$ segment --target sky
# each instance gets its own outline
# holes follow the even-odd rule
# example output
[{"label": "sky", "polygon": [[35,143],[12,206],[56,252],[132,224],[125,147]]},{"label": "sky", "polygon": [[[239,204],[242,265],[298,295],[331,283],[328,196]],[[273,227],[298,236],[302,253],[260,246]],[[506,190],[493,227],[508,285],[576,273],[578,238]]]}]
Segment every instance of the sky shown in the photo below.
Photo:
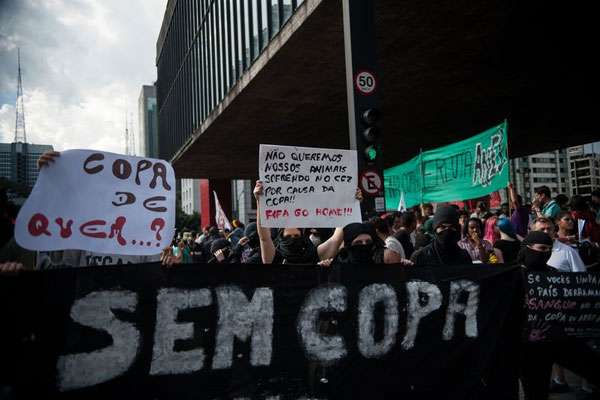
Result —
[{"label": "sky", "polygon": [[133,119],[133,130],[136,136],[136,154],[140,154],[140,141],[138,133],[138,98],[143,84],[153,84],[156,79],[156,42],[168,0],[0,0],[0,142],[12,142],[14,138],[17,82],[17,48],[20,48],[27,142],[38,144],[52,144],[57,150],[76,149],[92,149],[122,153],[125,151],[125,118]]}]

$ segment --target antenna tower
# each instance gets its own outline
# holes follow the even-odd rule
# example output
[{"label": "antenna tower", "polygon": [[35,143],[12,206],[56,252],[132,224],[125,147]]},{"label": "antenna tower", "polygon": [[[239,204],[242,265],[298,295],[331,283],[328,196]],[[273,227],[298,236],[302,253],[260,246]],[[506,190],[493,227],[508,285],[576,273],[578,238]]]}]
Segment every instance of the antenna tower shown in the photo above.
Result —
[{"label": "antenna tower", "polygon": [[16,117],[15,130],[14,143],[22,142],[20,143],[26,143],[25,115],[23,97],[22,80],[20,62],[20,49],[18,49],[18,82],[16,104]]},{"label": "antenna tower", "polygon": [[126,112],[125,121],[125,154],[128,155],[130,154],[129,143],[129,134],[128,125],[127,114]]}]

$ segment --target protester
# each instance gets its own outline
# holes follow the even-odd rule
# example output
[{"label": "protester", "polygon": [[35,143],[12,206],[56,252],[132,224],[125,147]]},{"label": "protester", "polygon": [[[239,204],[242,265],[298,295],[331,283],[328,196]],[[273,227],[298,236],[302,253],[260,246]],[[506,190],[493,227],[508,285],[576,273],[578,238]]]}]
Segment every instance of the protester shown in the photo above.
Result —
[{"label": "protester", "polygon": [[473,262],[488,263],[490,255],[493,251],[493,244],[483,238],[483,225],[480,219],[471,217],[468,221],[464,228],[463,235],[464,239],[462,239],[458,242],[458,246],[469,254],[470,258]]},{"label": "protester", "polygon": [[561,211],[556,218],[555,223],[558,228],[557,235],[557,240],[565,244],[572,246],[576,246],[578,242],[577,234],[576,236],[575,231],[575,226],[574,221],[569,211]]},{"label": "protester", "polygon": [[471,259],[469,253],[459,247],[458,243],[460,239],[460,226],[458,222],[458,213],[454,207],[446,206],[442,206],[437,209],[433,218],[432,227],[435,233],[434,239],[431,243],[416,251],[411,257],[411,261],[417,266],[456,265],[471,264]]},{"label": "protester", "polygon": [[210,248],[211,258],[206,262],[211,263],[227,264],[232,262],[232,253],[231,248],[232,244],[229,240],[222,238],[212,240]]},{"label": "protester", "polygon": [[482,201],[479,201],[476,206],[475,211],[471,214],[470,218],[477,218],[481,220],[483,220],[488,217],[489,212],[486,203]]},{"label": "protester", "polygon": [[415,250],[418,250],[430,244],[434,239],[435,235],[433,227],[433,219],[429,219],[423,223],[417,230],[415,241]]},{"label": "protester", "polygon": [[551,256],[553,245],[553,239],[546,232],[540,231],[530,231],[523,241],[524,246],[518,254],[517,261],[522,264],[526,268],[535,271],[550,271],[554,270],[547,263]]},{"label": "protester", "polygon": [[551,198],[551,194],[550,189],[546,186],[541,186],[535,189],[535,194],[533,210],[538,218],[543,216],[551,219],[555,219],[558,214],[561,210],[560,206],[555,200]]},{"label": "protester", "polygon": [[421,205],[421,213],[425,219],[429,219],[433,217],[434,213],[433,209],[433,205],[430,203],[426,203]]},{"label": "protester", "polygon": [[270,230],[261,226],[260,211],[260,198],[263,194],[263,185],[261,181],[257,181],[253,192],[257,203],[257,230],[260,241],[260,250],[263,264],[317,264],[320,260],[316,248],[306,235],[304,230],[299,228],[288,228],[280,229],[277,234],[276,245],[272,238]]},{"label": "protester", "polygon": [[414,213],[408,211],[400,215],[400,217],[396,216],[394,220],[395,225],[397,220],[399,225],[394,235],[394,236],[401,244],[405,254],[405,258],[410,259],[415,249],[416,235],[416,227],[417,223]]},{"label": "protester", "polygon": [[374,227],[377,237],[385,243],[384,258],[384,264],[395,264],[400,263],[407,264],[407,261],[403,246],[392,234],[391,227],[386,220],[378,217],[375,217],[370,222]]},{"label": "protester", "polygon": [[[521,381],[526,400],[543,400],[548,399],[553,364],[555,363],[569,369],[596,385],[600,384],[600,376],[597,372],[597,367],[600,362],[600,356],[592,350],[581,340],[568,338],[559,343],[528,341],[523,343],[521,366]],[[518,259],[530,271],[542,271],[547,272],[555,269],[548,264],[555,241],[547,234],[541,231],[531,231],[524,240],[525,247],[520,251]],[[540,329],[545,329],[542,324]]]},{"label": "protester", "polygon": [[262,262],[260,250],[260,242],[257,231],[257,224],[253,222],[245,226],[244,235],[239,241],[237,245],[233,247],[233,255],[235,258],[236,262],[247,264],[259,264]]},{"label": "protester", "polygon": [[558,194],[554,199],[556,203],[559,207],[561,211],[567,211],[569,207],[569,197],[564,194]]},{"label": "protester", "polygon": [[596,221],[597,216],[588,205],[584,198],[579,195],[574,195],[571,200],[572,217],[575,219],[573,228],[574,230],[579,228],[579,224],[583,224],[580,240],[588,240],[593,243],[600,244],[600,225]]},{"label": "protester", "polygon": [[493,245],[500,237],[499,233],[496,228],[496,223],[499,217],[495,215],[492,215],[485,219],[484,226],[484,231],[483,238],[487,241]]},{"label": "protester", "polygon": [[523,201],[521,196],[517,194],[513,184],[509,182],[508,189],[510,207],[513,209],[510,219],[512,225],[518,238],[520,237],[521,240],[527,235],[530,218],[530,214],[528,209],[524,206]]},{"label": "protester", "polygon": [[[384,263],[384,243],[377,235],[374,226],[368,223],[353,223],[345,226],[342,230],[343,247],[336,256],[334,263],[341,264],[380,264]],[[330,240],[336,241],[335,234]]]},{"label": "protester", "polygon": [[494,243],[494,252],[499,263],[512,263],[516,261],[519,252],[521,248],[521,243],[517,238],[515,231],[510,221],[506,218],[498,219],[496,225],[501,238]]},{"label": "protester", "polygon": [[[585,272],[586,268],[577,251],[569,246],[562,243],[558,240],[553,240],[553,245],[551,255],[548,261],[548,265],[562,272]],[[548,218],[542,217],[538,217],[535,221],[532,227],[532,231],[543,232],[554,238],[555,230],[554,224]]]},{"label": "protester", "polygon": [[233,227],[234,227],[233,231],[229,234],[228,239],[231,243],[235,246],[238,242],[244,235],[244,229],[245,227],[243,223],[236,219],[235,218],[232,222]]}]

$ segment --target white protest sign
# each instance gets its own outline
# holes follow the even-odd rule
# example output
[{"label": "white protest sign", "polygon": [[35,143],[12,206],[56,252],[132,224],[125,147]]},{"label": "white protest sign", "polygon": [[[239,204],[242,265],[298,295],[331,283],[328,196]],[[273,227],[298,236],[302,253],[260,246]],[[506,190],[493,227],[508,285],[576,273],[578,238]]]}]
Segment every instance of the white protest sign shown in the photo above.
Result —
[{"label": "white protest sign", "polygon": [[149,255],[156,254],[169,245],[174,234],[175,214],[175,177],[173,169],[169,163],[162,160],[129,156],[90,150],[67,150],[46,167],[42,168],[32,192],[20,211],[15,225],[15,237],[18,244],[27,249],[45,251],[76,249],[105,253],[128,255]]},{"label": "white protest sign", "polygon": [[300,228],[341,227],[353,222],[361,222],[360,204],[355,197],[357,185],[357,151],[349,150],[327,149],[270,145],[260,145],[259,156],[259,175],[265,190],[260,200],[260,215],[262,227],[293,227]]}]

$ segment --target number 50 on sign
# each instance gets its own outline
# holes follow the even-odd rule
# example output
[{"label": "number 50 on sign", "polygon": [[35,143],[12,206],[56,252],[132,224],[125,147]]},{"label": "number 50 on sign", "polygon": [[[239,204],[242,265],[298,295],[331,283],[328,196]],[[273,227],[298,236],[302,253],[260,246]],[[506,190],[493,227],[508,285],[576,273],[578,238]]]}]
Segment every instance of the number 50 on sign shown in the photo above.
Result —
[{"label": "number 50 on sign", "polygon": [[377,81],[373,72],[363,70],[357,73],[354,80],[355,86],[359,93],[363,95],[370,95],[374,93],[376,89],[377,85]]}]

